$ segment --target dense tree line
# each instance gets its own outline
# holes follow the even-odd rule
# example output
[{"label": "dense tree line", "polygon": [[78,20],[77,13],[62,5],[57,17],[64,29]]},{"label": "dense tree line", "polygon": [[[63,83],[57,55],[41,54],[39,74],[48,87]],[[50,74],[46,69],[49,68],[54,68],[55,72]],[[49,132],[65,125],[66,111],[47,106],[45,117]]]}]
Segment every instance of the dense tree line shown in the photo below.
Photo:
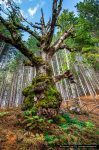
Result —
[{"label": "dense tree line", "polygon": [[[62,97],[55,87],[55,83],[67,77],[71,82],[71,78],[73,75],[66,69],[64,73],[54,77],[53,73],[52,68],[50,64],[51,60],[55,53],[62,49],[66,48],[71,54],[80,52],[81,54],[90,56],[94,58],[97,57],[97,44],[98,44],[97,35],[95,32],[97,27],[97,21],[98,23],[96,9],[98,5],[97,2],[91,4],[87,1],[77,4],[77,8],[79,12],[79,16],[75,17],[75,15],[67,10],[65,10],[60,14],[62,7],[62,0],[53,0],[52,13],[51,21],[50,19],[47,23],[44,20],[44,14],[42,9],[41,12],[41,18],[40,23],[33,24],[29,22],[21,15],[19,7],[12,1],[8,0],[7,4],[8,8],[1,8],[2,12],[7,15],[7,19],[0,16],[1,26],[2,26],[0,36],[1,41],[3,41],[11,45],[17,49],[24,55],[21,56],[25,59],[24,64],[28,66],[36,67],[37,76],[33,79],[32,84],[23,91],[23,95],[25,96],[23,107],[24,110],[31,108],[33,108],[36,114],[43,115],[48,117],[52,117],[58,114],[60,106],[62,101]],[[88,10],[92,9],[89,5],[93,6],[96,15],[92,20],[81,11],[88,8]],[[26,32],[31,35],[26,43],[23,39],[23,33]],[[54,34],[56,27],[59,27],[57,35]],[[93,26],[92,21],[94,19],[95,29]],[[24,22],[27,23],[27,26],[24,25]],[[7,31],[4,34],[3,30]],[[31,30],[33,28],[36,30]]]}]

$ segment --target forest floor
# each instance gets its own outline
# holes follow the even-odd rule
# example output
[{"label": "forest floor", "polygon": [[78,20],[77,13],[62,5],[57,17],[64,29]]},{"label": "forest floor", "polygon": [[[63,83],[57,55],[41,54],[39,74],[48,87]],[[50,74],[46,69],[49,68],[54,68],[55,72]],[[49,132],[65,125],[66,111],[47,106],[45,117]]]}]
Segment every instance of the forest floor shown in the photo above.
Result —
[{"label": "forest floor", "polygon": [[[88,113],[99,115],[99,95],[98,95],[94,97],[90,96],[84,96],[80,97],[82,111],[84,111]],[[67,101],[62,103],[61,108],[65,110],[69,109],[72,105],[73,100],[71,99],[72,100],[67,100]]]},{"label": "forest floor", "polygon": [[[0,109],[0,150],[44,150],[43,144],[45,141],[44,135],[42,133],[38,134],[40,133],[29,132],[22,127],[20,127],[17,123],[17,117],[21,111],[20,112],[20,108],[15,108],[11,109]],[[88,133],[86,132],[83,138],[84,140],[84,137],[86,141],[90,140],[90,138],[96,138],[96,141],[92,140],[95,142],[93,143],[89,143],[92,144],[96,143],[99,139],[99,119],[98,112],[99,114],[99,109],[95,108],[97,109],[93,112],[93,110],[89,115],[85,114],[80,115],[69,113],[71,114],[69,114],[71,118],[76,118],[80,121],[88,122],[92,122],[95,126],[96,130],[98,133],[97,135],[94,135],[97,137],[92,137],[86,134]],[[53,148],[56,150],[63,150],[66,148],[61,148],[57,147],[59,148]],[[90,103],[91,111],[93,108],[93,104]],[[90,102],[90,98],[91,97],[87,98],[87,101]],[[64,103],[62,106],[65,107],[66,107]],[[75,131],[76,128],[77,127],[73,127]],[[70,135],[72,132],[72,130],[70,130]],[[74,137],[76,142],[76,138],[78,137]],[[80,136],[80,134],[77,135]],[[46,147],[45,150],[47,149]],[[88,128],[87,130],[89,130]],[[79,131],[78,132],[79,134]]]}]

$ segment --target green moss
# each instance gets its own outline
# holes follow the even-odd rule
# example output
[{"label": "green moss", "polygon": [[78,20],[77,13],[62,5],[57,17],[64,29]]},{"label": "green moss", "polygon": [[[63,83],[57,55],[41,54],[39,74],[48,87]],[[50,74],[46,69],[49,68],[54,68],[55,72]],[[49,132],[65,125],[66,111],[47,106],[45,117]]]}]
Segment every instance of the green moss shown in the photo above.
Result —
[{"label": "green moss", "polygon": [[32,93],[33,86],[31,85],[27,87],[22,91],[22,94],[25,96],[27,96]]},{"label": "green moss", "polygon": [[37,66],[38,63],[38,65],[41,64],[39,65],[44,64],[44,62],[42,58],[40,57],[34,57],[33,55],[33,60],[35,60]]},{"label": "green moss", "polygon": [[25,96],[22,107],[22,110],[26,110],[32,108],[34,104],[34,99],[35,93],[33,91],[33,86],[29,86],[23,90],[23,95]]},{"label": "green moss", "polygon": [[37,83],[42,82],[49,83],[51,79],[52,78],[47,77],[49,76],[44,75],[41,75],[37,76],[37,77],[33,79],[32,84],[32,85],[36,85]]},{"label": "green moss", "polygon": [[34,104],[34,100],[33,99],[32,100],[29,96],[25,98],[24,101],[24,102],[22,106],[22,110],[26,110],[32,108]]},{"label": "green moss", "polygon": [[40,100],[40,102],[38,102],[35,106],[35,107],[40,108],[57,108],[57,101],[53,98],[54,99],[51,98],[49,102],[47,98],[45,99]]},{"label": "green moss", "polygon": [[[62,98],[60,94],[56,88],[52,81],[52,78],[49,77],[45,75],[41,75],[37,76],[37,77],[33,79],[32,84],[32,85],[28,87],[23,90],[23,93],[25,97],[24,104],[24,108],[28,109],[29,108],[34,108],[38,111],[43,108],[48,109],[48,108],[59,110],[60,105],[62,100]],[[54,111],[53,109],[52,111]]]},{"label": "green moss", "polygon": [[41,108],[39,107],[44,108],[52,108],[57,109],[59,106],[61,102],[61,97],[59,100],[59,96],[60,96],[58,91],[57,90],[55,86],[54,88],[53,84],[51,87],[51,84],[49,85],[48,85],[46,90],[44,92],[45,97],[39,101],[36,105],[37,108]]}]

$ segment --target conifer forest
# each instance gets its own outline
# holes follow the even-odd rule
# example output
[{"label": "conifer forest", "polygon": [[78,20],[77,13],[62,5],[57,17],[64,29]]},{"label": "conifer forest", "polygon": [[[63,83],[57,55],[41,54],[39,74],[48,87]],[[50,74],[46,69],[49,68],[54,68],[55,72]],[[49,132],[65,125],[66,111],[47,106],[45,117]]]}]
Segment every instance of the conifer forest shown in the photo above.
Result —
[{"label": "conifer forest", "polygon": [[64,0],[0,0],[0,150],[98,150],[99,146],[99,0],[72,0],[68,1]]}]

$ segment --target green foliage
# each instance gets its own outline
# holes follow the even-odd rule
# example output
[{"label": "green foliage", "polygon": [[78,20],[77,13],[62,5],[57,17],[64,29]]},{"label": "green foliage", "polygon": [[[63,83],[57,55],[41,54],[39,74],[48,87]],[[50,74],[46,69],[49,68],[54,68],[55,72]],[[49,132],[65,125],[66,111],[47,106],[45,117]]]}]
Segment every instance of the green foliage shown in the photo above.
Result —
[{"label": "green foliage", "polygon": [[87,121],[86,123],[85,121],[85,126],[89,128],[91,128],[95,127],[93,123],[89,121]]},{"label": "green foliage", "polygon": [[47,134],[43,137],[45,137],[45,140],[48,144],[49,145],[52,147],[55,146],[55,145],[58,140],[58,138],[54,135],[49,135]]},{"label": "green foliage", "polygon": [[33,109],[29,109],[23,112],[24,117],[25,116],[31,116],[35,115],[35,110]]},{"label": "green foliage", "polygon": [[6,36],[10,35],[9,31],[7,30],[5,26],[3,26],[0,22],[0,32],[3,33],[5,34],[3,35],[8,35]]},{"label": "green foliage", "polygon": [[86,126],[85,122],[81,121],[80,121],[76,118],[72,119],[69,115],[70,114],[66,114],[62,115],[63,117],[64,119],[65,117],[66,122],[68,125],[73,124],[77,125],[81,127],[82,127]]},{"label": "green foliage", "polygon": [[37,45],[38,43],[38,41],[32,36],[31,35],[28,39],[27,44],[28,48],[34,53],[37,53],[39,50],[40,52],[40,50]]},{"label": "green foliage", "polygon": [[53,119],[50,119],[46,121],[49,123],[53,123]]},{"label": "green foliage", "polygon": [[8,113],[9,112],[0,112],[0,117],[6,116]]},{"label": "green foliage", "polygon": [[99,135],[99,129],[97,132],[96,130],[96,134]]},{"label": "green foliage", "polygon": [[55,118],[53,118],[53,122],[57,124],[64,124],[65,123],[66,125],[66,120],[63,116],[59,114],[60,115],[55,116]]},{"label": "green foliage", "polygon": [[[96,140],[92,139],[95,137],[96,139],[98,136],[98,132],[99,131],[95,130],[95,127],[93,123],[89,121],[86,122],[80,121],[77,119],[76,118],[72,119],[70,116],[70,114],[64,114],[56,116],[56,121],[55,118],[51,119],[49,119],[36,115],[34,109],[31,109],[24,112],[24,124],[26,129],[31,131],[31,130],[37,133],[39,133],[43,134],[44,140],[48,147],[53,148],[51,149],[57,148],[55,147],[59,145],[70,144],[76,144],[74,143],[81,144],[85,143],[87,144],[91,143],[91,142]],[[90,137],[90,139],[86,139],[89,137]],[[85,136],[88,135],[88,137]]]},{"label": "green foliage", "polygon": [[72,12],[70,12],[66,9],[64,9],[58,20],[58,24],[61,25],[61,28],[58,28],[63,32],[69,29],[71,25],[75,24],[76,23],[76,19],[74,13]]},{"label": "green foliage", "polygon": [[[89,21],[88,16],[91,17],[91,15],[92,13],[92,18],[94,17],[93,14],[96,14],[95,18],[97,16],[98,16],[97,12],[98,8],[96,11],[97,6],[97,2],[94,0],[89,2],[88,0],[87,1],[81,2],[77,4],[77,8],[79,12],[79,15],[77,17],[72,13],[74,12],[69,12],[68,10],[64,10],[61,14],[58,20],[59,25],[60,23],[61,28],[58,33],[57,36],[61,35],[65,30],[68,30],[73,24],[74,30],[73,35],[67,39],[65,40],[65,44],[69,47],[73,49],[75,48],[76,50],[76,52],[73,53],[69,55],[69,58],[71,65],[74,61],[75,63],[75,60],[77,52],[80,52],[81,55],[87,58],[88,63],[92,65],[94,68],[98,70],[98,65],[96,64],[99,64],[98,60],[99,58],[98,53],[99,55],[99,50],[98,46],[99,40],[97,36],[98,31],[94,32],[96,30],[92,30],[95,29],[98,23],[98,19],[95,19],[95,22],[93,22]],[[94,9],[90,10],[91,4],[93,8],[94,7],[95,7]],[[62,67],[64,68],[62,69],[66,69],[66,65]],[[87,5],[90,5],[90,7],[87,7]],[[88,10],[88,14],[87,12]],[[89,13],[91,12],[91,14]],[[93,10],[93,13],[92,11]],[[93,25],[93,28],[92,27]]]},{"label": "green foliage", "polygon": [[79,2],[76,6],[80,16],[87,20],[89,22],[88,25],[89,23],[92,31],[92,33],[93,31],[96,36],[99,36],[99,4],[98,0],[84,0],[83,2]]},{"label": "green foliage", "polygon": [[23,114],[25,119],[24,123],[25,121],[25,127],[30,130],[36,129],[38,125],[39,128],[40,124],[42,124],[45,122],[45,118],[37,115],[36,116],[35,109],[31,109],[23,112],[25,113]]},{"label": "green foliage", "polygon": [[33,86],[31,85],[27,87],[22,91],[22,92],[24,96],[28,96],[29,94],[33,94],[33,90],[32,92]]}]

